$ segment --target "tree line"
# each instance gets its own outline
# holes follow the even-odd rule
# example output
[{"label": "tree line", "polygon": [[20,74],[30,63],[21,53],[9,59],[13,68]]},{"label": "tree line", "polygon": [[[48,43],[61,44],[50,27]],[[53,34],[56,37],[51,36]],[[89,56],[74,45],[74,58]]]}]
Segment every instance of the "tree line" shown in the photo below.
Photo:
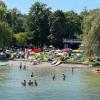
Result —
[{"label": "tree line", "polygon": [[79,14],[73,11],[68,11],[64,12],[61,10],[57,10],[53,12],[50,7],[47,7],[47,5],[43,3],[39,2],[35,2],[30,8],[28,14],[23,14],[16,8],[11,9],[7,9],[7,7],[4,2],[0,1],[0,47],[2,48],[6,46],[13,46],[11,45],[18,46],[28,46],[43,47],[44,43],[45,45],[49,45],[51,44],[55,46],[56,47],[63,47],[63,39],[78,39],[86,41],[84,45],[86,45],[83,47],[87,50],[88,54],[92,54],[94,52],[98,52],[100,44],[99,33],[99,29],[100,25],[99,21],[100,17],[100,9],[96,9],[90,10],[85,9]]}]

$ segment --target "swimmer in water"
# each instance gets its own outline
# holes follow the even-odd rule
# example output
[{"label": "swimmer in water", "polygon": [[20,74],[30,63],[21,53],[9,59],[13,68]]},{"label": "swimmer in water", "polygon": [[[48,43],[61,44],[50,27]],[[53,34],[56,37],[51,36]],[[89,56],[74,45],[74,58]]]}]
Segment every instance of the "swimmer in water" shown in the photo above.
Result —
[{"label": "swimmer in water", "polygon": [[34,76],[32,71],[31,77],[33,77]]},{"label": "swimmer in water", "polygon": [[61,74],[63,75],[63,80],[67,79],[66,78],[65,74]]},{"label": "swimmer in water", "polygon": [[32,84],[31,80],[29,80],[28,85],[31,86],[31,82]]},{"label": "swimmer in water", "polygon": [[20,83],[24,86],[26,86],[26,80],[23,80],[25,81]]}]

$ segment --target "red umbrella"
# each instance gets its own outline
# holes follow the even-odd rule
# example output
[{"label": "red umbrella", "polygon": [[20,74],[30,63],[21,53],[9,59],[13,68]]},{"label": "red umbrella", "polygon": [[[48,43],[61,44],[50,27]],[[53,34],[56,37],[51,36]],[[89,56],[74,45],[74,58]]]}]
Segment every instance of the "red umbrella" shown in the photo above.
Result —
[{"label": "red umbrella", "polygon": [[40,52],[40,49],[37,48],[33,50],[33,52],[38,53]]},{"label": "red umbrella", "polygon": [[31,54],[29,55],[33,55],[38,54],[33,51],[29,53]]},{"label": "red umbrella", "polygon": [[73,50],[69,48],[65,48],[61,50],[64,52],[67,52],[71,50]]}]

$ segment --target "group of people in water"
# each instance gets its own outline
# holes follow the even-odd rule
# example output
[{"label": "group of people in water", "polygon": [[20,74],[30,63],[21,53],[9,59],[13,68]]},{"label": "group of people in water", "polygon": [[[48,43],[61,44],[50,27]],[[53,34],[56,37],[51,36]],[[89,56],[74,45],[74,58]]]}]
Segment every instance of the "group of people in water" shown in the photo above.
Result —
[{"label": "group of people in water", "polygon": [[[61,75],[63,76],[62,79],[65,80],[66,79],[66,75],[64,74]],[[53,80],[57,80],[56,79],[55,73],[52,78]]]},{"label": "group of people in water", "polygon": [[30,80],[29,81],[28,83],[25,79],[23,82],[20,83],[24,86],[28,86],[26,85],[31,86],[37,86],[38,85],[36,79],[34,82]]},{"label": "group of people in water", "polygon": [[20,66],[19,67],[21,71],[21,69],[26,70],[26,62],[22,67],[22,62],[20,62]]},{"label": "group of people in water", "polygon": [[[66,80],[66,75],[64,74],[62,74],[62,79],[65,80]],[[52,78],[54,80],[56,80],[56,75],[54,74]],[[74,67],[72,67],[72,75],[74,72]]]},{"label": "group of people in water", "polygon": [[[34,80],[34,82],[30,80],[27,82],[25,79],[24,81],[20,83],[24,86],[28,85],[29,86],[37,86],[38,85],[36,80]],[[33,77],[34,76],[32,71],[31,77]]]},{"label": "group of people in water", "polygon": [[[28,86],[26,85],[31,86],[37,86],[38,85],[36,80],[34,80],[34,82],[30,80],[28,82],[25,80],[22,82],[20,83],[24,86]],[[21,61],[19,66],[20,70],[22,70],[20,69],[26,70],[26,62],[23,66],[22,63]],[[34,77],[33,73],[32,71],[31,78]]]},{"label": "group of people in water", "polygon": [[[23,82],[20,83],[24,86],[28,86],[26,85],[31,86],[37,86],[38,84],[36,80],[32,81],[33,80],[29,80],[28,83],[25,79]],[[23,67],[22,65],[22,62],[21,62],[19,67],[20,69],[21,71],[21,69],[26,70],[26,62]],[[62,80],[66,80],[66,75],[64,74],[62,74]],[[56,80],[56,76],[54,72],[54,76],[53,74],[52,79],[53,81]],[[34,77],[33,71],[30,76],[31,78]],[[73,66],[72,69],[72,75],[74,71],[74,70]]]}]

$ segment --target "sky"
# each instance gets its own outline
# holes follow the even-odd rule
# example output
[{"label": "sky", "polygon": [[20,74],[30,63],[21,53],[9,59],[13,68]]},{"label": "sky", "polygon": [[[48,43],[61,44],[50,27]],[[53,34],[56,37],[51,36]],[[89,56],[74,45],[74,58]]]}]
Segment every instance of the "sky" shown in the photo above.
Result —
[{"label": "sky", "polygon": [[[100,0],[37,0],[40,2],[47,4],[47,7],[51,7],[51,10],[54,11],[59,9],[65,11],[63,12],[73,10],[78,13],[79,13],[86,7],[88,9],[100,8]],[[28,13],[30,8],[34,2],[38,1],[36,0],[1,0],[5,2],[8,8],[9,9],[16,8],[22,12],[20,13],[27,14]]]}]

